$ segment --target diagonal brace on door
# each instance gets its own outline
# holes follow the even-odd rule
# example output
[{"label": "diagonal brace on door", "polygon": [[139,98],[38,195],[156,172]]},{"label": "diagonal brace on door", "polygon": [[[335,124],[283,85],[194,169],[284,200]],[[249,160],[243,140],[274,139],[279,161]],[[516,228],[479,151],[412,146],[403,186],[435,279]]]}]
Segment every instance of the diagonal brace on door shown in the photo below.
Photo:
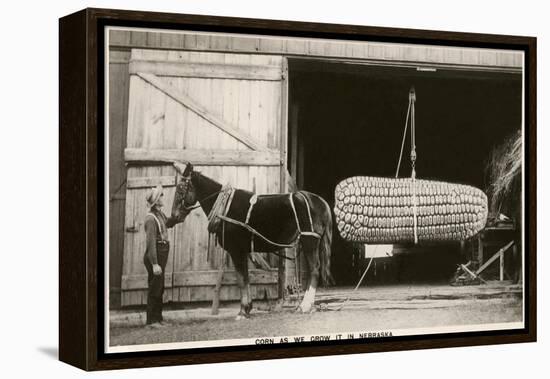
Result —
[{"label": "diagonal brace on door", "polygon": [[162,92],[177,102],[190,110],[213,125],[236,139],[253,150],[258,151],[265,150],[261,145],[261,144],[248,134],[229,124],[217,116],[210,113],[204,106],[200,104],[183,91],[170,84],[166,83],[153,74],[138,72],[136,75]]}]

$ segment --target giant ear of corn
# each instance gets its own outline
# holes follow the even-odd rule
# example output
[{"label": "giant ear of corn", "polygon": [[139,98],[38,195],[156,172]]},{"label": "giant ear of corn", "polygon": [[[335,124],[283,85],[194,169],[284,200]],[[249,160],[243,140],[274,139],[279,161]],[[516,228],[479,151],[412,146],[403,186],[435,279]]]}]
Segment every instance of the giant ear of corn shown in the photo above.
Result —
[{"label": "giant ear of corn", "polygon": [[418,242],[455,241],[465,240],[475,235],[484,228],[487,218],[487,196],[480,190],[471,186],[437,181],[406,178],[399,179],[357,176],[342,181],[335,188],[335,212],[337,226],[341,236],[348,241],[367,243],[402,243],[415,242],[415,227]]}]

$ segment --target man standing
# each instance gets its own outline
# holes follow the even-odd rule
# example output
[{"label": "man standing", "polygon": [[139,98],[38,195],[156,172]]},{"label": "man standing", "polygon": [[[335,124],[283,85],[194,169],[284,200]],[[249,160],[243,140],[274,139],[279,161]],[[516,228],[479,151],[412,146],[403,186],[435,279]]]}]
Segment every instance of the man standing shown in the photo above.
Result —
[{"label": "man standing", "polygon": [[168,217],[162,212],[164,192],[163,194],[163,188],[160,184],[150,190],[146,198],[150,210],[145,219],[144,225],[146,236],[146,249],[144,257],[144,264],[148,273],[148,292],[147,301],[146,324],[155,327],[159,326],[163,322],[162,311],[163,306],[164,278],[165,268],[168,260],[169,248],[167,229],[172,227],[178,223],[183,222],[189,211],[181,209],[179,218]]}]

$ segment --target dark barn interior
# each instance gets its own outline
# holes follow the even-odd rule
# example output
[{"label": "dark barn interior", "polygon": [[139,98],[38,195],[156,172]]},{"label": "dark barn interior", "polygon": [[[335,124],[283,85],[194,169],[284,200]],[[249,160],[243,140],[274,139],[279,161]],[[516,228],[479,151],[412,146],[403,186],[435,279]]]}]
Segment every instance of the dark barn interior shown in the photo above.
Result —
[{"label": "dark barn interior", "polygon": [[[290,59],[289,64],[290,79],[289,104],[289,168],[299,188],[317,193],[334,206],[334,189],[338,182],[348,177],[358,175],[394,177],[396,169],[407,110],[409,90],[414,85],[416,92],[416,114],[417,176],[421,178],[468,184],[485,190],[486,184],[484,169],[491,150],[508,136],[521,127],[522,79],[520,74],[490,71],[473,71],[446,69],[418,69],[414,67],[395,67],[300,59]],[[447,281],[455,271],[457,263],[466,260],[460,253],[459,243],[403,249],[404,253],[376,260],[366,280],[370,282],[399,283],[434,282]],[[353,246],[342,240],[335,228],[333,240],[332,272],[337,285],[351,285],[356,283],[366,263],[353,257]],[[410,140],[407,136],[400,176],[410,176]]]}]

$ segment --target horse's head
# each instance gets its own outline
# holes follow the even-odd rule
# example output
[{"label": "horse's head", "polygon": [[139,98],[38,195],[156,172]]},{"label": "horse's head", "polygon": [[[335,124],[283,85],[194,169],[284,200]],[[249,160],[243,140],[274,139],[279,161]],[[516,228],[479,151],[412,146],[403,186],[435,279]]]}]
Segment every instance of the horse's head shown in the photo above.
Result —
[{"label": "horse's head", "polygon": [[199,202],[203,211],[208,215],[211,210],[213,205],[222,189],[222,185],[216,181],[204,175],[199,171],[194,170],[192,163],[174,162],[173,165],[182,178],[177,184],[177,188],[174,203],[172,209],[172,216],[179,215],[180,209],[188,208]]},{"label": "horse's head", "polygon": [[181,175],[181,179],[177,185],[171,212],[173,217],[181,217],[181,208],[189,208],[197,203],[197,195],[193,184],[192,179],[194,173],[192,164],[190,163],[174,162],[173,164],[177,172]]}]

